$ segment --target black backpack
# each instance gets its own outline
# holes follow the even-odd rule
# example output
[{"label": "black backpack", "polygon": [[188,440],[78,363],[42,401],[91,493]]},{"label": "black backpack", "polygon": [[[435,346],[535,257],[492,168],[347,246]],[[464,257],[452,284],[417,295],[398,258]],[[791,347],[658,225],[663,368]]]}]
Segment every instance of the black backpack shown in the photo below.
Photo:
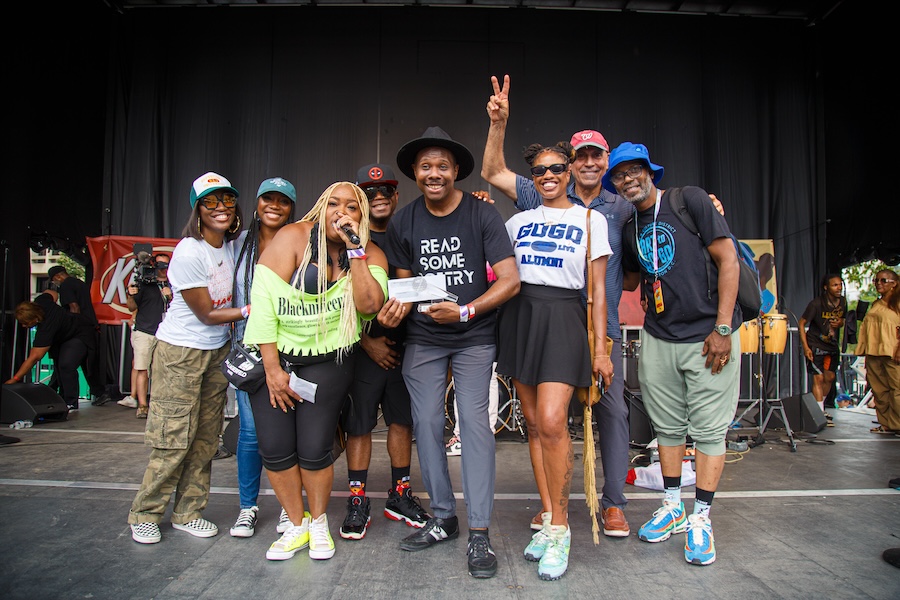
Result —
[{"label": "black backpack", "polygon": [[[733,235],[729,234],[735,246],[739,264],[739,284],[737,298],[737,302],[740,306],[743,321],[748,321],[759,317],[762,303],[758,269],[754,260],[754,254],[747,245],[737,240]],[[667,196],[672,211],[687,230],[694,235],[700,237],[699,232],[687,208],[683,196],[681,187],[668,188]],[[637,256],[634,228],[637,226],[633,217],[626,225],[626,229],[622,239],[632,253]],[[707,277],[707,297],[711,298],[712,269],[716,266],[704,244],[703,250],[706,263]]]}]

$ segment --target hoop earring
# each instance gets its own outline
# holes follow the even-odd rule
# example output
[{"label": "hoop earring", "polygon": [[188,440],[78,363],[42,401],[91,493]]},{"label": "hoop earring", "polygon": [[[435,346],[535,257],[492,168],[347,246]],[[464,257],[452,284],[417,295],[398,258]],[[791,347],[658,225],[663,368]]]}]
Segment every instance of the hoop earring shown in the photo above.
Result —
[{"label": "hoop earring", "polygon": [[232,234],[233,234],[240,230],[241,220],[239,216],[236,216],[235,220],[233,223],[233,229],[231,226],[227,231],[227,233]]}]

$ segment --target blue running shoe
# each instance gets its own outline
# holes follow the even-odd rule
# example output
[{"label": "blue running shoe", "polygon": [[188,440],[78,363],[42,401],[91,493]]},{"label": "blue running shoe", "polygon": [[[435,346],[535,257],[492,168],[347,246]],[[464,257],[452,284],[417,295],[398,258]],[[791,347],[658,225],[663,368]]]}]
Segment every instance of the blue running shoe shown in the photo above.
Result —
[{"label": "blue running shoe", "polygon": [[533,535],[531,540],[524,551],[524,556],[526,560],[534,562],[540,561],[546,549],[551,542],[551,538],[549,534],[549,526],[540,530]]},{"label": "blue running shoe", "polygon": [[674,533],[680,533],[686,531],[686,519],[683,501],[676,505],[676,504],[668,502],[664,502],[662,506],[653,513],[653,518],[640,527],[638,535],[641,540],[652,543],[665,541]]},{"label": "blue running shoe", "polygon": [[687,517],[687,532],[684,552],[686,562],[697,565],[708,565],[715,561],[716,556],[712,526],[708,517],[697,514],[693,514]]}]

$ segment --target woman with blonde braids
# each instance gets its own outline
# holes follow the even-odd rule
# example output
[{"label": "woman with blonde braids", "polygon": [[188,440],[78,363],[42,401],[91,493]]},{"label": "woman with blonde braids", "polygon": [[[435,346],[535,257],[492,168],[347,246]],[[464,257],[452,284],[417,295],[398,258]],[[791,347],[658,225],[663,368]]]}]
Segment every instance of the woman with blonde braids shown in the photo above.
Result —
[{"label": "woman with blonde braids", "polygon": [[[311,210],[300,221],[283,227],[262,253],[256,267],[251,294],[252,311],[244,335],[244,344],[259,346],[266,372],[266,384],[250,396],[262,461],[279,502],[287,512],[292,524],[266,553],[269,560],[286,560],[308,545],[311,559],[327,559],[334,555],[334,544],[328,526],[326,511],[333,484],[333,440],[339,417],[352,382],[355,354],[365,320],[371,320],[386,301],[387,261],[381,249],[369,242],[369,203],[363,190],[348,182],[337,182],[326,189]],[[310,510],[304,511],[301,484],[306,490]]]},{"label": "woman with blonde braids", "polygon": [[891,269],[883,269],[876,274],[875,281],[876,290],[880,297],[868,310],[859,328],[859,338],[855,354],[865,356],[866,379],[875,397],[875,408],[879,425],[869,431],[881,434],[900,433],[900,288],[900,276]]}]

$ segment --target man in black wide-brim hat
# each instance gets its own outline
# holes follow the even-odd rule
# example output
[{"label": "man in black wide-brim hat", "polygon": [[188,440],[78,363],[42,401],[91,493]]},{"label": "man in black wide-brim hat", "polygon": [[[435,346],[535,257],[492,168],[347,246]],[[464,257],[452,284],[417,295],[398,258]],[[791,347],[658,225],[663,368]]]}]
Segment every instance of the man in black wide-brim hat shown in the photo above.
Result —
[{"label": "man in black wide-brim hat", "polygon": [[[444,417],[443,402],[448,368],[452,368],[462,438],[466,440],[462,455],[462,476],[469,528],[468,573],[482,579],[496,575],[497,561],[490,544],[488,529],[492,512],[495,474],[495,444],[489,420],[489,388],[496,351],[495,325],[497,308],[519,291],[519,279],[510,242],[501,216],[494,207],[455,187],[455,183],[469,175],[475,167],[471,152],[438,127],[429,127],[422,136],[405,144],[397,154],[398,169],[416,182],[423,195],[397,212],[389,224],[386,253],[399,278],[428,276],[429,282],[447,291],[446,299],[427,303],[400,303],[390,298],[378,318],[384,326],[393,327],[407,317],[407,341],[402,370],[411,398],[417,452],[424,485],[430,498],[431,517],[424,527],[401,541],[401,550],[418,551],[459,535],[459,526],[443,441]],[[498,279],[489,286],[486,265],[490,265]]]}]

